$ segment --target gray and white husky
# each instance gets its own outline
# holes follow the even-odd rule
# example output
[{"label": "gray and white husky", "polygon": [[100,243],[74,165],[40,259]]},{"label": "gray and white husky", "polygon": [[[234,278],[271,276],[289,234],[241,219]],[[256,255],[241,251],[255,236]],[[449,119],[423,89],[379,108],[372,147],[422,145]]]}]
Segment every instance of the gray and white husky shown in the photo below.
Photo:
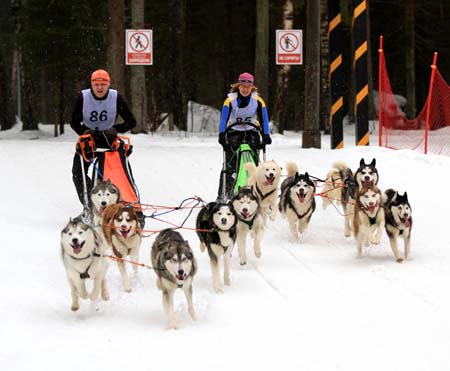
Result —
[{"label": "gray and white husky", "polygon": [[358,190],[356,197],[355,209],[353,225],[354,235],[357,241],[357,256],[361,258],[362,252],[362,245],[368,246],[370,243],[379,245],[385,225],[385,214],[384,209],[381,204],[381,192],[372,182]]},{"label": "gray and white husky", "polygon": [[280,199],[278,207],[281,214],[287,218],[290,227],[292,240],[294,241],[298,241],[299,237],[298,233],[303,233],[308,227],[311,217],[314,212],[316,207],[315,198],[315,184],[309,177],[308,173],[302,174],[298,174],[298,169],[296,164],[292,162],[288,162],[286,166],[288,177],[282,182]]},{"label": "gray and white husky", "polygon": [[188,307],[188,311],[192,319],[196,321],[196,316],[193,304],[193,297],[192,282],[197,270],[197,263],[192,250],[189,245],[188,241],[184,240],[180,233],[170,229],[163,229],[157,236],[152,246],[151,255],[151,259],[152,265],[157,276],[157,287],[163,292],[163,306],[168,320],[169,328],[177,329],[173,306],[173,299],[174,293],[177,288],[183,288],[186,298]]},{"label": "gray and white husky", "polygon": [[231,201],[238,218],[236,233],[237,233],[237,242],[240,261],[241,266],[247,264],[246,247],[246,242],[247,236],[249,233],[254,242],[253,246],[255,255],[258,259],[261,255],[261,244],[264,228],[264,222],[261,215],[260,203],[259,199],[255,194],[253,186],[247,186],[241,187],[233,197]]},{"label": "gray and white husky", "polygon": [[386,221],[385,228],[388,235],[392,251],[397,262],[401,263],[403,259],[400,254],[398,248],[397,239],[402,236],[404,243],[404,259],[407,259],[410,253],[410,245],[411,231],[413,222],[412,217],[412,211],[406,191],[402,196],[396,191],[392,189],[387,189],[382,196],[382,201],[386,214]]},{"label": "gray and white husky", "polygon": [[107,206],[117,203],[120,199],[120,191],[109,179],[105,181],[99,181],[92,189],[90,193],[90,206],[93,217],[93,223],[95,227],[101,225],[102,219],[102,215]]},{"label": "gray and white husky", "polygon": [[[105,249],[99,236],[92,227],[82,222],[80,218],[76,218],[70,220],[61,233],[61,256],[65,268],[71,291],[72,301],[71,309],[76,312],[79,308],[79,297],[85,299],[89,298],[93,301],[98,299],[100,293],[103,300],[109,300],[109,294],[105,278],[108,267],[107,257],[105,257]],[[90,294],[87,291],[85,283],[87,279],[93,279],[93,288]]]},{"label": "gray and white husky", "polygon": [[219,293],[223,292],[220,282],[219,265],[219,260],[223,255],[224,267],[224,272],[223,277],[225,285],[230,285],[230,260],[231,254],[236,238],[236,227],[238,218],[231,202],[226,203],[218,202],[211,202],[202,208],[197,216],[196,225],[197,232],[200,242],[200,248],[203,253],[206,248],[209,256],[212,274],[213,287],[215,292]]}]

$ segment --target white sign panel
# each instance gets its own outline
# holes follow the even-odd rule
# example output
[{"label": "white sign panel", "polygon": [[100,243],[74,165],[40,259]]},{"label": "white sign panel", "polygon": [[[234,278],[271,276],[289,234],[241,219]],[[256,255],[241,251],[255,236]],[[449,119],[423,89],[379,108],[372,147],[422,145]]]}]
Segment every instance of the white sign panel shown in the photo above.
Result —
[{"label": "white sign panel", "polygon": [[126,65],[152,65],[153,61],[152,42],[152,30],[126,30]]},{"label": "white sign panel", "polygon": [[303,64],[303,50],[302,30],[276,30],[276,64],[297,65]]}]

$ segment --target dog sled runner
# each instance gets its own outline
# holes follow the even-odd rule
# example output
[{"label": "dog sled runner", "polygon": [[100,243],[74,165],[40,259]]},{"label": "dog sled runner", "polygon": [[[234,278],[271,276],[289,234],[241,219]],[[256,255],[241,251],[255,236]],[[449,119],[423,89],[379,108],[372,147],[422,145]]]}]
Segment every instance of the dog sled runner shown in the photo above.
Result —
[{"label": "dog sled runner", "polygon": [[[90,134],[79,136],[78,144],[79,152],[82,161],[90,162],[93,166],[91,171],[92,187],[102,180],[104,181],[109,180],[119,189],[122,201],[129,204],[135,205],[137,211],[141,211],[140,204],[139,192],[135,182],[130,164],[128,158],[131,153],[133,148],[128,137],[124,136],[117,136],[116,140],[111,144],[111,148],[102,150],[95,148],[94,140]],[[84,168],[82,165],[83,187],[83,196],[84,210],[83,215],[85,219],[90,218],[91,214],[89,199],[89,193],[91,191],[87,189],[87,182],[86,177],[89,175],[84,172]]]}]

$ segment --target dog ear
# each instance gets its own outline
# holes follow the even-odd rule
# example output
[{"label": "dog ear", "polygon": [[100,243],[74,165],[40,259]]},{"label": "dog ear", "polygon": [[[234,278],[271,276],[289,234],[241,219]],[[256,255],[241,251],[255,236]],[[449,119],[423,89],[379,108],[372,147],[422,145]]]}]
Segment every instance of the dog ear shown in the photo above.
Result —
[{"label": "dog ear", "polygon": [[405,191],[403,195],[403,198],[406,200],[408,200],[407,192]]},{"label": "dog ear", "polygon": [[363,158],[361,158],[360,163],[360,167],[363,167],[365,164],[365,162]]},{"label": "dog ear", "polygon": [[305,172],[305,176],[308,180],[309,179],[309,175],[308,172]]},{"label": "dog ear", "polygon": [[371,166],[375,167],[376,165],[376,160],[374,157],[372,161],[370,164],[370,166]]}]

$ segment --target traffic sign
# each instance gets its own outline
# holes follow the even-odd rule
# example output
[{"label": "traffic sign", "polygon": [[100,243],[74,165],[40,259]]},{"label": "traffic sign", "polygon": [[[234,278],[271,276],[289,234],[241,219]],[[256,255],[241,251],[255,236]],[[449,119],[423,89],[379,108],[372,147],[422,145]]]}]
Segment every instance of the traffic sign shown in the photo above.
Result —
[{"label": "traffic sign", "polygon": [[302,36],[302,30],[276,30],[276,64],[297,65],[303,64],[303,56],[302,47],[303,43]]},{"label": "traffic sign", "polygon": [[130,29],[126,31],[126,65],[152,65],[153,61],[152,42],[153,39],[152,34],[152,30],[138,30]]}]

